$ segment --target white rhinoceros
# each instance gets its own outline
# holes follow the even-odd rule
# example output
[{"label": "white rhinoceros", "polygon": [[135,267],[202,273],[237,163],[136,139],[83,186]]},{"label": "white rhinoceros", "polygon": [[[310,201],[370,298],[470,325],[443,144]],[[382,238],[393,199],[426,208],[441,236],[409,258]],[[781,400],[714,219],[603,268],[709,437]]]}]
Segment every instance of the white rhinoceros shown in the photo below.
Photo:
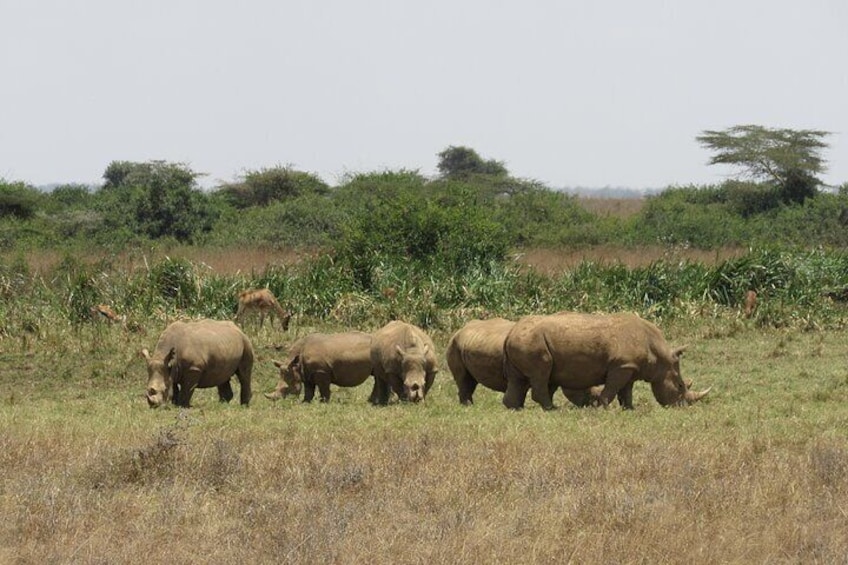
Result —
[{"label": "white rhinoceros", "polygon": [[504,349],[508,386],[502,402],[509,408],[522,408],[529,388],[532,398],[545,409],[553,408],[551,393],[556,387],[576,391],[583,391],[603,385],[603,390],[596,389],[600,403],[607,407],[616,395],[624,408],[632,409],[632,386],[637,379],[649,382],[656,399],[662,406],[696,402],[709,392],[692,392],[681,377],[679,363],[684,347],[672,349],[656,326],[634,314],[600,314],[560,313],[546,316],[527,316],[518,321],[507,336]]},{"label": "white rhinoceros", "polygon": [[251,397],[251,376],[254,354],[250,340],[234,323],[227,321],[201,320],[188,322],[178,321],[169,325],[161,335],[152,355],[145,348],[140,353],[147,363],[148,377],[146,396],[150,407],[158,407],[168,402],[169,398],[177,405],[188,407],[195,388],[218,387],[220,401],[228,402],[234,396],[230,380],[235,373],[240,383],[240,400],[242,405],[248,405]]}]

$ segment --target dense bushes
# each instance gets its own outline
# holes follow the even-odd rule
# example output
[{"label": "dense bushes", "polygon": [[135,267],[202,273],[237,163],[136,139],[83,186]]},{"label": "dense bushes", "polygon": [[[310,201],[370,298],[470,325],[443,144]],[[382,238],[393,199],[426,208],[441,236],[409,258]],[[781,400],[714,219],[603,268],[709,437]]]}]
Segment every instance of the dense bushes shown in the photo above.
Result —
[{"label": "dense bushes", "polygon": [[453,194],[443,198],[428,198],[421,192],[397,191],[393,193],[384,193],[381,199],[373,199],[344,222],[341,236],[334,245],[336,256],[341,263],[351,268],[357,282],[362,289],[369,290],[375,286],[376,270],[398,262],[408,262],[419,269],[427,271],[464,273],[471,269],[502,261],[509,245],[506,231],[486,214],[484,208],[473,205],[473,195],[466,192]]},{"label": "dense bushes", "polygon": [[332,188],[315,175],[284,166],[247,172],[243,179],[204,193],[196,186],[199,175],[183,164],[158,161],[143,163],[115,161],[106,169],[102,188],[67,185],[45,194],[22,183],[0,182],[0,246],[7,248],[66,247],[95,244],[118,250],[162,239],[200,245],[289,247],[308,246],[334,250],[355,273],[362,288],[368,288],[373,266],[388,260],[412,261],[427,268],[465,269],[501,260],[507,248],[526,246],[681,245],[707,249],[729,246],[785,245],[790,246],[840,246],[848,243],[848,192],[817,192],[813,177],[790,170],[784,183],[729,181],[713,186],[672,187],[647,197],[641,211],[629,217],[601,216],[588,212],[577,197],[552,189],[538,182],[510,177],[503,163],[483,159],[469,148],[453,147],[440,153],[442,177],[431,179],[409,169],[348,175]]}]

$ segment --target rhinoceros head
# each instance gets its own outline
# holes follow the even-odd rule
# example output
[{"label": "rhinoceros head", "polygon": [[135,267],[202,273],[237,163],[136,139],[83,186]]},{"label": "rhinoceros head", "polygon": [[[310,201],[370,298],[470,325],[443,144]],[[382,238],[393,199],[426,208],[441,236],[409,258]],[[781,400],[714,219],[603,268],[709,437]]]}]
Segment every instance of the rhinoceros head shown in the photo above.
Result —
[{"label": "rhinoceros head", "polygon": [[167,403],[170,398],[172,389],[174,385],[173,371],[175,370],[175,349],[171,348],[169,352],[163,357],[151,356],[146,348],[141,351],[141,355],[145,360],[147,365],[148,377],[146,396],[148,403],[151,408],[155,408]]},{"label": "rhinoceros head", "polygon": [[[277,389],[273,395],[277,398],[284,398],[290,395],[297,396],[301,394],[303,383],[303,373],[299,358],[295,358],[295,360],[288,364],[278,361],[273,361],[274,365],[279,369],[280,377]],[[270,399],[272,396],[266,395]]]},{"label": "rhinoceros head", "polygon": [[428,362],[427,355],[429,351],[429,345],[417,346],[410,348],[404,348],[396,344],[396,349],[400,356],[401,364],[401,376],[403,383],[403,391],[407,400],[414,402],[418,402],[424,399],[428,388],[427,383],[427,373]]},{"label": "rhinoceros head", "polygon": [[681,347],[673,350],[670,361],[658,363],[658,373],[655,379],[651,381],[652,392],[659,403],[664,406],[676,406],[686,404],[691,404],[700,400],[709,393],[710,389],[699,392],[691,390],[691,380],[688,384],[681,378],[679,363],[685,347]]}]

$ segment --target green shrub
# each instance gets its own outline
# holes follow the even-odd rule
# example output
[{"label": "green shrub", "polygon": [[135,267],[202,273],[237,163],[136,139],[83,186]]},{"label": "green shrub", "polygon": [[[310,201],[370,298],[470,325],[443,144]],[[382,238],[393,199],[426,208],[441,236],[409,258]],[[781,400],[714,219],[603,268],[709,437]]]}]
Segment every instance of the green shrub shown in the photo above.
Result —
[{"label": "green shrub", "polygon": [[274,202],[283,201],[307,195],[325,194],[329,193],[329,188],[317,175],[295,170],[290,167],[278,167],[266,168],[247,172],[242,181],[223,185],[219,189],[226,201],[235,207],[241,209],[256,206],[266,206]]},{"label": "green shrub", "polygon": [[410,262],[423,270],[434,272],[462,272],[503,260],[509,245],[509,239],[505,230],[488,216],[484,210],[468,203],[474,196],[470,194],[457,194],[437,201],[411,191],[398,191],[382,199],[371,201],[341,225],[342,236],[334,246],[336,258],[351,269],[360,288],[367,291],[374,288],[375,271],[380,265],[398,262]]}]

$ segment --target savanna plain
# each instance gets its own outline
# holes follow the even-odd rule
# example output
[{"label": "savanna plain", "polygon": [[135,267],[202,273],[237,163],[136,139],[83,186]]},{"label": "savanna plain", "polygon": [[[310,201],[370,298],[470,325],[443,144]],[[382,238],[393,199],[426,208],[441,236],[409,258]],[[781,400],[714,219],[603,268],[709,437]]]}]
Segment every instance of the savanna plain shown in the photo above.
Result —
[{"label": "savanna plain", "polygon": [[[443,355],[450,334],[476,313],[459,311],[431,333],[440,355],[440,374],[424,403],[372,407],[367,401],[371,381],[353,390],[334,387],[330,403],[264,399],[278,381],[273,359],[283,359],[295,339],[312,331],[375,330],[388,321],[385,309],[355,326],[295,316],[288,332],[249,320],[245,328],[256,350],[251,406],[219,403],[214,388],[196,391],[192,408],[149,409],[143,396],[146,374],[139,350],[153,347],[166,321],[149,319],[140,324],[46,324],[20,335],[0,337],[0,511],[0,563],[846,563],[848,552],[848,338],[844,329],[810,326],[768,327],[730,307],[659,322],[669,343],[688,346],[681,370],[697,389],[713,387],[706,399],[686,408],[661,408],[644,382],[635,384],[633,411],[573,407],[557,392],[557,410],[545,412],[529,399],[521,412],[504,409],[499,393],[478,387],[473,406],[461,406]],[[527,267],[552,272],[568,266],[568,256],[539,251],[521,256]],[[227,270],[227,260],[216,254],[205,259],[212,269]],[[263,268],[266,257],[257,256],[255,266],[240,264],[234,269]]]}]

